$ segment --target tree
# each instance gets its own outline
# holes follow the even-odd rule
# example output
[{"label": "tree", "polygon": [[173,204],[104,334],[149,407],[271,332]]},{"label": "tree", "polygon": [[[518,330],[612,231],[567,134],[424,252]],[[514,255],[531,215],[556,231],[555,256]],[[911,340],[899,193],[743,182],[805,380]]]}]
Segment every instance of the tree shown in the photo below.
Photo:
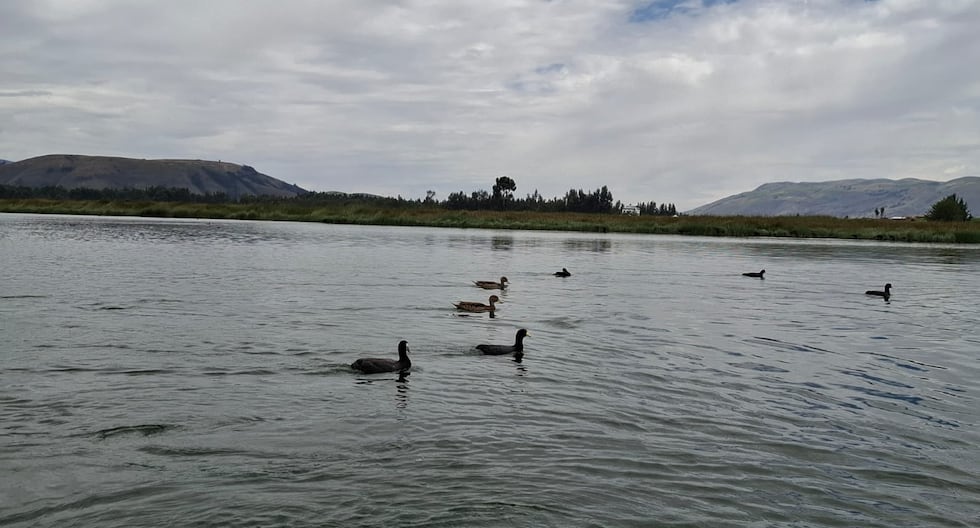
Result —
[{"label": "tree", "polygon": [[502,210],[504,207],[504,202],[510,201],[512,198],[512,194],[516,189],[516,184],[513,179],[506,176],[502,176],[497,178],[495,183],[492,188],[492,200],[495,207]]},{"label": "tree", "polygon": [[471,200],[473,204],[473,209],[478,209],[485,208],[490,201],[490,196],[486,190],[482,189],[478,191],[473,191],[471,194]]},{"label": "tree", "polygon": [[608,213],[612,211],[613,205],[613,198],[612,194],[604,184],[597,192],[598,197],[597,212],[604,213]]},{"label": "tree", "polygon": [[969,211],[966,202],[961,198],[958,199],[955,193],[954,193],[933,204],[930,210],[926,215],[927,220],[940,221],[964,221],[971,220],[972,216]]}]

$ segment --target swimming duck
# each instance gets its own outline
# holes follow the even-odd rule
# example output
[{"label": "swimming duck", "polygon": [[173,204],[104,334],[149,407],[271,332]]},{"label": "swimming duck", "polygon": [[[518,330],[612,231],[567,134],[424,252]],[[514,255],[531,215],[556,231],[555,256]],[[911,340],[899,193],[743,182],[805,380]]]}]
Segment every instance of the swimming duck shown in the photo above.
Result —
[{"label": "swimming duck", "polygon": [[491,295],[488,300],[489,304],[471,301],[461,301],[453,305],[459,310],[470,312],[489,312],[493,313],[495,309],[495,303],[501,301],[497,295]]},{"label": "swimming duck", "polygon": [[884,291],[876,290],[869,290],[865,292],[867,296],[868,295],[878,296],[887,299],[890,297],[890,290],[892,286],[889,282],[884,287]]},{"label": "swimming duck", "polygon": [[759,272],[750,272],[742,273],[743,276],[752,277],[757,278],[764,279],[765,269],[763,269]]},{"label": "swimming duck", "polygon": [[407,345],[407,341],[403,340],[399,342],[398,349],[399,358],[396,360],[381,358],[361,358],[352,363],[351,368],[366,374],[389,372],[403,372],[409,370],[411,366],[411,362],[407,354],[409,350]]},{"label": "swimming duck", "polygon": [[571,273],[566,269],[568,268],[562,268],[562,270],[554,273],[554,276],[559,277],[567,277],[571,276]]},{"label": "swimming duck", "polygon": [[522,328],[517,331],[514,345],[496,345],[482,344],[475,347],[486,355],[498,355],[513,354],[517,360],[523,357],[523,339],[529,335],[527,330]]},{"label": "swimming duck", "polygon": [[501,277],[499,282],[489,281],[474,281],[474,284],[479,287],[486,289],[500,289],[502,290],[506,288],[506,284],[509,280],[505,277]]}]

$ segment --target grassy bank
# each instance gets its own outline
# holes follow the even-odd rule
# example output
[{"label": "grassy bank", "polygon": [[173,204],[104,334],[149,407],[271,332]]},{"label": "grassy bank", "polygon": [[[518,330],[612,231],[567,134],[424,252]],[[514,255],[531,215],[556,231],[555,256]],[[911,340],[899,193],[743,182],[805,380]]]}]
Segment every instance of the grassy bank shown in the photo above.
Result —
[{"label": "grassy bank", "polygon": [[0,200],[0,212],[94,215],[322,222],[326,223],[477,228],[668,234],[704,236],[824,238],[919,242],[980,243],[980,222],[930,222],[922,220],[846,219],[830,217],[724,217],[692,216],[669,217],[505,211],[454,211],[435,208],[383,208],[358,204],[330,206],[316,206],[297,204],[209,204],[162,202],[25,200]]}]

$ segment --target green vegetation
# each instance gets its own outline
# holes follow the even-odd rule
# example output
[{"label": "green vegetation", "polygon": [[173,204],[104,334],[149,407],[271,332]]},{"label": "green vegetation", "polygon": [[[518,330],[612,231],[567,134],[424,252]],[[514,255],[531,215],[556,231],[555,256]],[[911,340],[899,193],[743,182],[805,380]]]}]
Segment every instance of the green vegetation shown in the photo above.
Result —
[{"label": "green vegetation", "polygon": [[677,215],[673,204],[638,204],[641,215],[623,214],[624,207],[605,186],[590,193],[572,188],[564,196],[545,200],[535,191],[524,198],[515,198],[516,184],[510,177],[496,178],[491,194],[483,190],[466,195],[460,190],[441,202],[435,199],[435,192],[427,191],[425,199],[412,200],[363,194],[311,193],[289,198],[248,196],[233,200],[224,194],[194,195],[185,190],[151,187],[144,189],[66,189],[59,187],[36,188],[0,186],[0,212],[47,213],[91,215],[321,222],[348,224],[637,233],[706,236],[822,238],[880,240],[885,241],[980,243],[980,222],[970,222],[965,203],[953,195],[936,204],[933,211],[955,209],[961,221],[933,222],[921,220],[885,220],[883,208],[876,211],[876,218],[852,219],[829,217],[730,217]]},{"label": "green vegetation", "polygon": [[933,204],[930,210],[926,215],[927,220],[950,222],[962,222],[971,220],[972,216],[969,211],[968,206],[962,198],[958,199],[955,193],[954,193]]},{"label": "green vegetation", "polygon": [[340,194],[337,199],[330,202],[291,200],[270,200],[251,203],[209,203],[97,200],[0,199],[0,212],[97,215],[321,222],[347,224],[574,231],[624,233],[669,234],[700,236],[826,238],[918,242],[980,243],[980,222],[932,222],[920,220],[846,219],[831,217],[790,217],[636,216],[614,213],[590,213],[525,211],[453,210],[438,205],[421,203],[413,206],[399,206],[397,200],[374,197],[366,201]]},{"label": "green vegetation", "polygon": [[[453,193],[444,201],[435,200],[435,191],[428,191],[424,200],[385,197],[365,194],[327,193],[312,192],[293,197],[253,196],[231,197],[223,193],[193,194],[188,190],[154,186],[143,188],[111,188],[101,189],[79,188],[68,189],[58,186],[29,187],[0,185],[0,199],[33,199],[106,201],[110,202],[129,201],[265,205],[274,204],[282,208],[348,205],[353,203],[377,207],[403,209],[438,207],[449,210],[471,210],[600,213],[620,213],[625,206],[617,200],[614,204],[612,194],[605,185],[591,193],[571,188],[564,196],[546,200],[536,190],[524,198],[516,198],[513,194],[517,187],[513,179],[504,176],[496,179],[491,194],[482,189],[467,195],[461,191]],[[637,204],[642,215],[673,215],[677,212],[673,204]]]}]

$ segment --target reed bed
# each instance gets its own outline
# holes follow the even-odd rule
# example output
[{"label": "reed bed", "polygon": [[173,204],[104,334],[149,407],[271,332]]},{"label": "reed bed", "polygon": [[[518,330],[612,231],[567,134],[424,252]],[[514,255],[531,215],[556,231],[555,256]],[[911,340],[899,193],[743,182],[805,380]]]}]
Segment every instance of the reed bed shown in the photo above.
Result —
[{"label": "reed bed", "polygon": [[727,217],[709,216],[631,216],[615,214],[553,213],[518,211],[455,211],[435,207],[385,208],[362,204],[324,205],[261,203],[255,204],[217,204],[162,202],[96,201],[68,201],[33,199],[0,199],[0,212],[157,217],[320,222],[324,223],[506,229],[691,235],[697,236],[823,238],[916,242],[980,244],[980,221],[960,222],[932,222],[923,220],[851,219],[822,216],[790,216],[768,217],[742,216]]}]

